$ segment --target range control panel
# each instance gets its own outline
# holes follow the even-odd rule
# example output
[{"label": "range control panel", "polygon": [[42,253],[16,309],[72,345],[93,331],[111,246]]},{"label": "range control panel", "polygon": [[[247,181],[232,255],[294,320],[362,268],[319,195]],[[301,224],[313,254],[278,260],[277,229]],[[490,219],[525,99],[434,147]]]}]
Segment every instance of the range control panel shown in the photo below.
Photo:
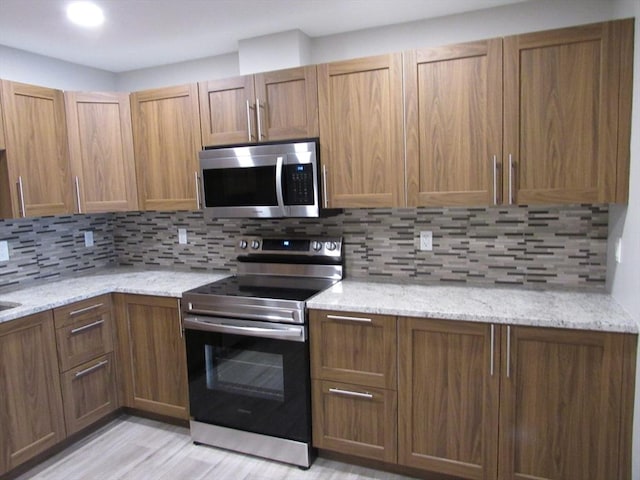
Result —
[{"label": "range control panel", "polygon": [[238,240],[236,244],[236,253],[243,255],[273,255],[288,254],[310,256],[319,256],[342,257],[342,238],[337,237],[325,238],[290,238],[286,237],[280,238],[266,238],[254,236],[255,237],[243,237]]}]

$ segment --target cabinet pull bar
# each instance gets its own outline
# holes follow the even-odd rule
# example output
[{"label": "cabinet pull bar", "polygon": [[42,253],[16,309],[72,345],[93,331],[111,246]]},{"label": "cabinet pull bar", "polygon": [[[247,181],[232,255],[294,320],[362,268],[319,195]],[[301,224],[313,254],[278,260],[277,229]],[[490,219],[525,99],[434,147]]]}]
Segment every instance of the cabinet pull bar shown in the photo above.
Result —
[{"label": "cabinet pull bar", "polygon": [[24,196],[23,185],[22,176],[20,176],[19,175],[17,185],[18,183],[18,192],[20,204],[21,213],[21,217],[24,218],[26,217],[26,214]]},{"label": "cabinet pull bar", "polygon": [[507,378],[511,377],[510,376],[510,358],[511,352],[510,354],[511,346],[511,327],[507,325],[507,349],[506,368],[507,372],[506,373]]},{"label": "cabinet pull bar", "polygon": [[79,179],[78,176],[75,176],[75,184],[76,196],[78,211],[79,214],[82,214],[81,204],[80,195]]},{"label": "cabinet pull bar", "polygon": [[261,107],[259,98],[256,97],[256,113],[257,123],[258,137],[258,141],[260,141],[264,137],[262,133],[261,122],[261,116],[260,109]]},{"label": "cabinet pull bar", "polygon": [[329,392],[332,393],[342,395],[355,397],[362,398],[373,399],[373,394],[367,392],[367,393],[356,392],[352,391],[335,388],[329,388]]},{"label": "cabinet pull bar", "polygon": [[109,363],[107,360],[104,360],[92,366],[80,371],[76,373],[75,374],[75,378],[78,378],[92,372],[105,366]]},{"label": "cabinet pull bar", "polygon": [[194,172],[195,181],[196,199],[196,209],[201,209],[201,202],[200,195],[199,182],[198,171]]},{"label": "cabinet pull bar", "polygon": [[491,329],[490,350],[490,375],[493,376],[494,374],[494,360],[495,338],[495,325],[491,323]]},{"label": "cabinet pull bar", "polygon": [[497,206],[497,156],[493,154],[493,204]]},{"label": "cabinet pull bar", "polygon": [[509,154],[508,158],[509,164],[509,176],[508,193],[509,197],[508,201],[509,205],[513,205],[513,165],[512,154]]},{"label": "cabinet pull bar", "polygon": [[92,310],[96,309],[104,305],[103,303],[99,303],[94,305],[77,310],[71,311],[69,315],[73,316]]},{"label": "cabinet pull bar", "polygon": [[328,208],[328,202],[327,181],[327,170],[326,165],[323,165],[322,167],[323,183],[324,208]]},{"label": "cabinet pull bar", "polygon": [[328,320],[329,319],[340,320],[353,321],[367,323],[371,323],[372,319],[371,318],[361,317],[343,316],[339,315],[327,315]]},{"label": "cabinet pull bar", "polygon": [[251,109],[249,100],[246,100],[246,110],[247,116],[248,136],[248,141],[252,141],[251,121],[251,117],[250,110]]},{"label": "cabinet pull bar", "polygon": [[72,329],[70,333],[73,335],[100,325],[104,323],[104,320],[98,320],[98,321],[79,327]]}]

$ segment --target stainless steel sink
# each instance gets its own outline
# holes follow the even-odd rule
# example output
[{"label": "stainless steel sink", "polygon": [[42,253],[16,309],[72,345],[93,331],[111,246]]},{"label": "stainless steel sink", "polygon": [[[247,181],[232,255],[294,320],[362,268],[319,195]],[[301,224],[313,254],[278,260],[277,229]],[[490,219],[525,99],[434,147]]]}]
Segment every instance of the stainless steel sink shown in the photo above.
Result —
[{"label": "stainless steel sink", "polygon": [[20,305],[16,303],[0,302],[0,311],[8,310],[9,309],[14,308]]}]

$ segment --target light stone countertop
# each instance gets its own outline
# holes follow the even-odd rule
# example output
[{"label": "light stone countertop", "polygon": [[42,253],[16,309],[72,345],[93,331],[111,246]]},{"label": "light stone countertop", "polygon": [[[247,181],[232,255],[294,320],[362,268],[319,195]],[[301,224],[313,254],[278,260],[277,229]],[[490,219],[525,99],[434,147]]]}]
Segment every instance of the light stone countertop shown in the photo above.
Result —
[{"label": "light stone countertop", "polygon": [[504,324],[563,328],[630,333],[638,333],[638,324],[609,294],[527,290],[493,287],[447,286],[436,285],[430,286],[372,282],[357,280],[345,280],[307,301],[308,308],[314,309],[433,318]]},{"label": "light stone countertop", "polygon": [[0,304],[20,304],[17,307],[0,311],[0,323],[58,307],[64,305],[107,293],[127,293],[180,298],[184,291],[221,279],[230,275],[223,273],[206,273],[162,270],[151,270],[143,271],[125,267],[100,270],[82,276],[43,283],[0,294]]}]

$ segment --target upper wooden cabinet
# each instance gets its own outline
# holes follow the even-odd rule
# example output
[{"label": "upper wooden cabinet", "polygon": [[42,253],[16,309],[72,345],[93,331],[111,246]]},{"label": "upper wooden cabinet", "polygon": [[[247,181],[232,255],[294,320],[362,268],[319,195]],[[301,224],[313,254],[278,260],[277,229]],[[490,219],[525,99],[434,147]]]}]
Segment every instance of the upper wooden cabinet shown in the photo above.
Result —
[{"label": "upper wooden cabinet", "polygon": [[550,31],[512,36],[504,39],[504,158],[505,173],[504,192],[505,203],[531,204],[540,203],[597,203],[626,201],[628,174],[628,150],[630,122],[629,111],[632,63],[633,20],[623,20]]},{"label": "upper wooden cabinet", "polygon": [[4,123],[4,118],[2,106],[2,99],[0,95],[0,150],[4,150],[5,148],[5,142]]},{"label": "upper wooden cabinet", "polygon": [[65,92],[65,98],[72,176],[74,183],[78,213],[87,213],[137,210],[137,196],[129,98],[128,94],[108,93],[87,93]]},{"label": "upper wooden cabinet", "polygon": [[502,131],[502,39],[484,41],[443,47],[409,51],[405,53],[405,102],[407,165],[407,188],[408,204],[412,206],[494,204],[499,202],[502,190],[500,172]]},{"label": "upper wooden cabinet", "polygon": [[6,124],[6,143],[5,164],[0,166],[0,181],[3,191],[0,218],[66,214],[74,211],[72,189],[70,183],[69,160],[63,91],[2,80],[2,102]]},{"label": "upper wooden cabinet", "polygon": [[309,66],[199,83],[200,114],[203,145],[221,145],[246,142],[253,142],[312,137],[318,136],[318,111],[316,66]]},{"label": "upper wooden cabinet", "polygon": [[198,93],[196,84],[187,85],[136,92],[131,94],[131,110],[139,206],[143,210],[192,210],[197,208],[198,186],[198,153],[201,148],[199,121]]},{"label": "upper wooden cabinet", "polygon": [[386,207],[401,206],[405,204],[404,182],[405,175],[404,162],[403,106],[402,95],[402,58],[399,53],[319,65],[318,72],[321,154],[328,191],[327,196],[330,207]]}]

